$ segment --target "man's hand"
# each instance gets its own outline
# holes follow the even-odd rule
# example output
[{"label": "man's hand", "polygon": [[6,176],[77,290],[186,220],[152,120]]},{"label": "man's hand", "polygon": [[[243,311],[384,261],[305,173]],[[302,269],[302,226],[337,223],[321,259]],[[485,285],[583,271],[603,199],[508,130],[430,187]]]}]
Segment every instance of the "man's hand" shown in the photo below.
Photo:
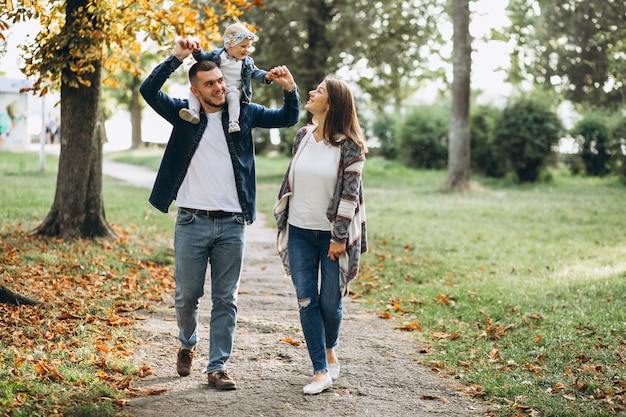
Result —
[{"label": "man's hand", "polygon": [[293,90],[297,86],[292,75],[285,65],[272,68],[269,72],[271,79],[272,80],[281,86],[284,90],[289,91]]},{"label": "man's hand", "polygon": [[198,41],[193,39],[181,38],[176,41],[172,54],[177,57],[181,61],[188,57],[192,52],[199,50],[200,46]]}]

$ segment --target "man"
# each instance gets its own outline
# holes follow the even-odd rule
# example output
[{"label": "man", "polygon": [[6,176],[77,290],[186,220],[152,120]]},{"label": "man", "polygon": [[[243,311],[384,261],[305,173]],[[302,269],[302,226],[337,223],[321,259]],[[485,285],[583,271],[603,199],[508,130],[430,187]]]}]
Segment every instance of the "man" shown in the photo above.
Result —
[{"label": "man", "polygon": [[226,103],[226,87],[222,71],[211,61],[199,61],[189,69],[190,90],[200,100],[202,107],[199,124],[188,123],[178,117],[181,108],[187,107],[188,100],[171,98],[160,90],[166,80],[199,45],[193,40],[181,39],[176,42],[173,53],[154,69],[142,85],[140,91],[147,103],[159,114],[174,126],[160,166],[149,201],[162,212],[166,212],[174,199],[178,208],[174,237],[176,290],[174,299],[178,325],[180,346],[177,359],[177,371],[182,377],[190,375],[197,339],[198,300],[203,294],[207,263],[210,263],[212,305],[210,327],[209,360],[206,369],[209,384],[219,389],[236,389],[236,383],[226,369],[226,363],[231,353],[236,322],[238,285],[243,259],[246,225],[255,221],[256,184],[254,160],[254,147],[251,129],[255,127],[274,128],[292,126],[298,122],[300,101],[295,82],[289,70],[283,66],[272,68],[270,78],[284,89],[284,102],[281,109],[269,109],[253,103],[242,106],[239,122],[241,131],[228,134],[228,113]]}]

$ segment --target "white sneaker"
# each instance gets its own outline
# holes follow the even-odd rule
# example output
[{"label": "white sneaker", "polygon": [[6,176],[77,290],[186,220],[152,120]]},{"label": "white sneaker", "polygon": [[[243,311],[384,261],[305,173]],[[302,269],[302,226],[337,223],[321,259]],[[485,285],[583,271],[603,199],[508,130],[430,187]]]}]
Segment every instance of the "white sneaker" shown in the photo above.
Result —
[{"label": "white sneaker", "polygon": [[303,389],[303,394],[313,395],[318,394],[332,387],[332,379],[329,373],[325,371],[323,380],[321,382],[313,383],[306,385]]},{"label": "white sneaker", "polygon": [[190,123],[194,124],[198,124],[200,120],[199,117],[199,113],[194,110],[186,108],[182,108],[179,112],[179,117],[184,120]]},{"label": "white sneaker", "polygon": [[338,363],[334,363],[336,364],[328,364],[327,367],[329,374],[333,380],[337,378],[339,378],[338,377],[340,373],[340,364]]},{"label": "white sneaker", "polygon": [[240,126],[238,121],[230,121],[229,124],[228,133],[232,133],[239,132],[240,130]]}]

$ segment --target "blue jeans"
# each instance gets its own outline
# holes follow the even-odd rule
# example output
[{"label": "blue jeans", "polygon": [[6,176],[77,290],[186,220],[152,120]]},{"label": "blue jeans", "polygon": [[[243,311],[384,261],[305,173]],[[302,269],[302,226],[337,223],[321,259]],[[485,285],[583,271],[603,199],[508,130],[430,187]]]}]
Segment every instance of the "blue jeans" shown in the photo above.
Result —
[{"label": "blue jeans", "polygon": [[308,230],[289,225],[288,244],[288,251],[291,274],[298,301],[300,319],[310,358],[315,372],[327,370],[326,349],[334,348],[337,344],[342,318],[342,299],[339,286],[339,261],[331,261],[327,256],[331,235],[329,231]]},{"label": "blue jeans", "polygon": [[206,371],[226,370],[225,364],[232,351],[237,311],[237,296],[244,251],[246,226],[241,215],[223,218],[210,218],[191,213],[183,209],[179,209],[177,214],[174,240],[175,256],[175,270],[174,275],[176,286],[174,299],[181,347],[185,349],[193,349],[198,343],[197,327],[199,298],[203,296],[207,262],[210,266],[210,273],[212,306],[210,324],[209,359]]}]

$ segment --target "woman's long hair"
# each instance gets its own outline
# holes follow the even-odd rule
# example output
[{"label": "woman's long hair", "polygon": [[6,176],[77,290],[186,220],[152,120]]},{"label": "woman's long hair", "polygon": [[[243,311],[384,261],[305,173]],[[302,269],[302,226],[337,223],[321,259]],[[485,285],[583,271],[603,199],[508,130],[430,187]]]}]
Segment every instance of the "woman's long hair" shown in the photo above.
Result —
[{"label": "woman's long hair", "polygon": [[363,133],[359,124],[356,108],[353,95],[348,85],[343,81],[333,77],[325,77],[325,81],[328,94],[328,99],[329,109],[326,115],[323,134],[329,141],[332,145],[339,146],[342,135],[352,140],[362,149],[364,153],[368,152]]}]

